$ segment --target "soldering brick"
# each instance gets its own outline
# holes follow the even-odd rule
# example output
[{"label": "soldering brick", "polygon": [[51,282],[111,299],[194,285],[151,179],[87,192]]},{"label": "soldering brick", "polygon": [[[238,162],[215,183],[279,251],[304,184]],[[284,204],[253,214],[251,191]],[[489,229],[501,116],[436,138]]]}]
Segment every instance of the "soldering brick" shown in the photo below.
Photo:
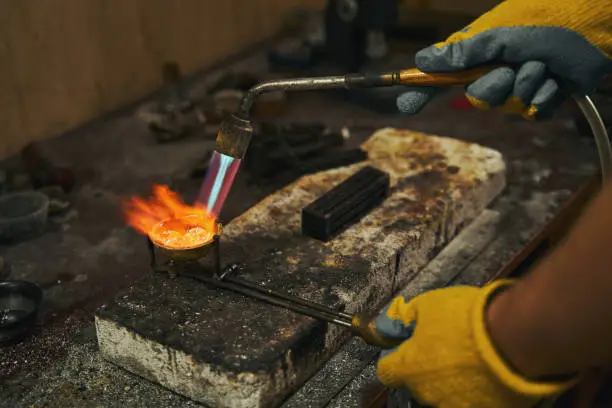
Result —
[{"label": "soldering brick", "polygon": [[[452,139],[395,129],[381,129],[361,147],[369,154],[367,162],[306,176],[266,198],[225,227],[221,250],[224,264],[240,264],[240,276],[270,288],[284,291],[348,312],[380,309],[399,288],[407,284],[464,225],[479,214],[505,186],[505,166],[501,155],[494,150]],[[197,284],[190,280],[172,279],[151,273],[97,311],[96,324],[99,346],[104,358],[130,371],[211,407],[276,407],[324,363],[348,337],[344,329],[234,294]],[[389,174],[391,194],[378,208],[328,242],[323,242],[301,235],[301,209],[365,166],[371,166]]]}]

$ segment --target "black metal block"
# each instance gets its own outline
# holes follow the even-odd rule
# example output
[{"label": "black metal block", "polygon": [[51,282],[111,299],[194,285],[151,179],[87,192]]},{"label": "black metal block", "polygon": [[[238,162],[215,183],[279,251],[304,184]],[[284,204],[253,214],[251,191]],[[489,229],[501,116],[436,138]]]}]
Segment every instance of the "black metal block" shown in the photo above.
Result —
[{"label": "black metal block", "polygon": [[388,174],[375,168],[368,166],[363,168],[343,182],[309,205],[302,210],[302,234],[325,242],[360,220],[373,209],[382,203],[389,194],[390,188],[390,178]]}]

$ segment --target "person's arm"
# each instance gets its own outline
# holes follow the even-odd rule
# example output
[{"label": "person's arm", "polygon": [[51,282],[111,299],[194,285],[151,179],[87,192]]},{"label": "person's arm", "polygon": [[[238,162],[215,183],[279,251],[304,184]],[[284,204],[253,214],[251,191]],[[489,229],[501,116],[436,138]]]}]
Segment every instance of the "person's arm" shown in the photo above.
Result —
[{"label": "person's arm", "polygon": [[493,299],[487,314],[488,330],[493,342],[509,363],[526,376],[533,379],[578,372],[592,367],[612,364],[612,183],[609,183],[589,207],[570,234],[568,239],[530,273],[509,289]]},{"label": "person's arm", "polygon": [[[395,337],[404,341],[395,349],[382,351],[377,368],[379,379],[388,387],[408,387],[415,399],[425,405],[441,408],[471,407],[528,408],[543,399],[558,396],[580,380],[580,376],[572,375],[589,367],[612,362],[612,285],[612,215],[612,187],[607,187],[563,245],[524,279],[495,281],[480,288],[472,286],[456,286],[429,291],[413,298],[396,297],[375,320],[375,328],[383,337]],[[446,40],[420,51],[415,58],[416,67],[429,73],[457,71],[486,64],[498,63],[507,64],[490,72],[468,86],[466,92],[467,99],[478,108],[496,107],[507,113],[518,113],[530,119],[549,116],[563,95],[558,79],[562,78],[588,94],[612,71],[612,0],[560,0],[556,1],[506,0]],[[408,114],[417,113],[437,93],[435,88],[405,89],[396,102],[399,110]]]},{"label": "person's arm", "polygon": [[612,181],[592,202],[565,241],[527,276],[517,280],[502,280],[489,283],[483,287],[457,286],[430,291],[409,299],[400,296],[394,299],[375,320],[375,328],[383,337],[405,339],[398,348],[383,351],[378,364],[378,377],[386,385],[392,387],[408,387],[416,399],[423,404],[440,408],[450,408],[468,406],[510,408],[529,408],[542,399],[555,397],[575,385],[588,370],[612,365],[612,217]]}]

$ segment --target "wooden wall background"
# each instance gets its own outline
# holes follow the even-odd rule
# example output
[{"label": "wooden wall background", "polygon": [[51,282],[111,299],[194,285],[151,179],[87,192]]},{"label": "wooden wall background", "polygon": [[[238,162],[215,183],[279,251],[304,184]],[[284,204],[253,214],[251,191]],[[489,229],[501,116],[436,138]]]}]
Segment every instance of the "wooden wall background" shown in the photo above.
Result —
[{"label": "wooden wall background", "polygon": [[[143,96],[161,86],[160,65],[169,59],[179,62],[184,73],[189,74],[277,33],[287,12],[297,6],[321,7],[326,0],[0,0],[0,159],[12,154],[29,142],[62,133]],[[452,0],[403,0],[405,5],[423,7],[436,2],[447,3]],[[468,0],[472,2],[489,2],[493,0]]]},{"label": "wooden wall background", "polygon": [[0,158],[16,152],[26,143],[66,131],[147,94],[160,86],[160,65],[167,60],[178,61],[186,75],[275,34],[281,26],[285,12],[296,6],[320,6],[323,0],[0,0]]}]

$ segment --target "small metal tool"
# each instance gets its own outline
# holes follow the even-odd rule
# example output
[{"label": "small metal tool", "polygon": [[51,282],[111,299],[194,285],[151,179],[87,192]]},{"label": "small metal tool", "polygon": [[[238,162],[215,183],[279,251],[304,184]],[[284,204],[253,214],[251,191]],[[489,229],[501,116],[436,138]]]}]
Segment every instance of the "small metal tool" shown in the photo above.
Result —
[{"label": "small metal tool", "polygon": [[325,306],[295,296],[269,289],[248,281],[231,276],[232,267],[213,277],[198,272],[182,271],[180,275],[223,289],[227,290],[277,306],[349,329],[353,334],[358,336],[371,345],[386,349],[394,348],[406,339],[382,337],[375,329],[374,318],[366,315],[352,315],[347,313],[335,311]]}]

